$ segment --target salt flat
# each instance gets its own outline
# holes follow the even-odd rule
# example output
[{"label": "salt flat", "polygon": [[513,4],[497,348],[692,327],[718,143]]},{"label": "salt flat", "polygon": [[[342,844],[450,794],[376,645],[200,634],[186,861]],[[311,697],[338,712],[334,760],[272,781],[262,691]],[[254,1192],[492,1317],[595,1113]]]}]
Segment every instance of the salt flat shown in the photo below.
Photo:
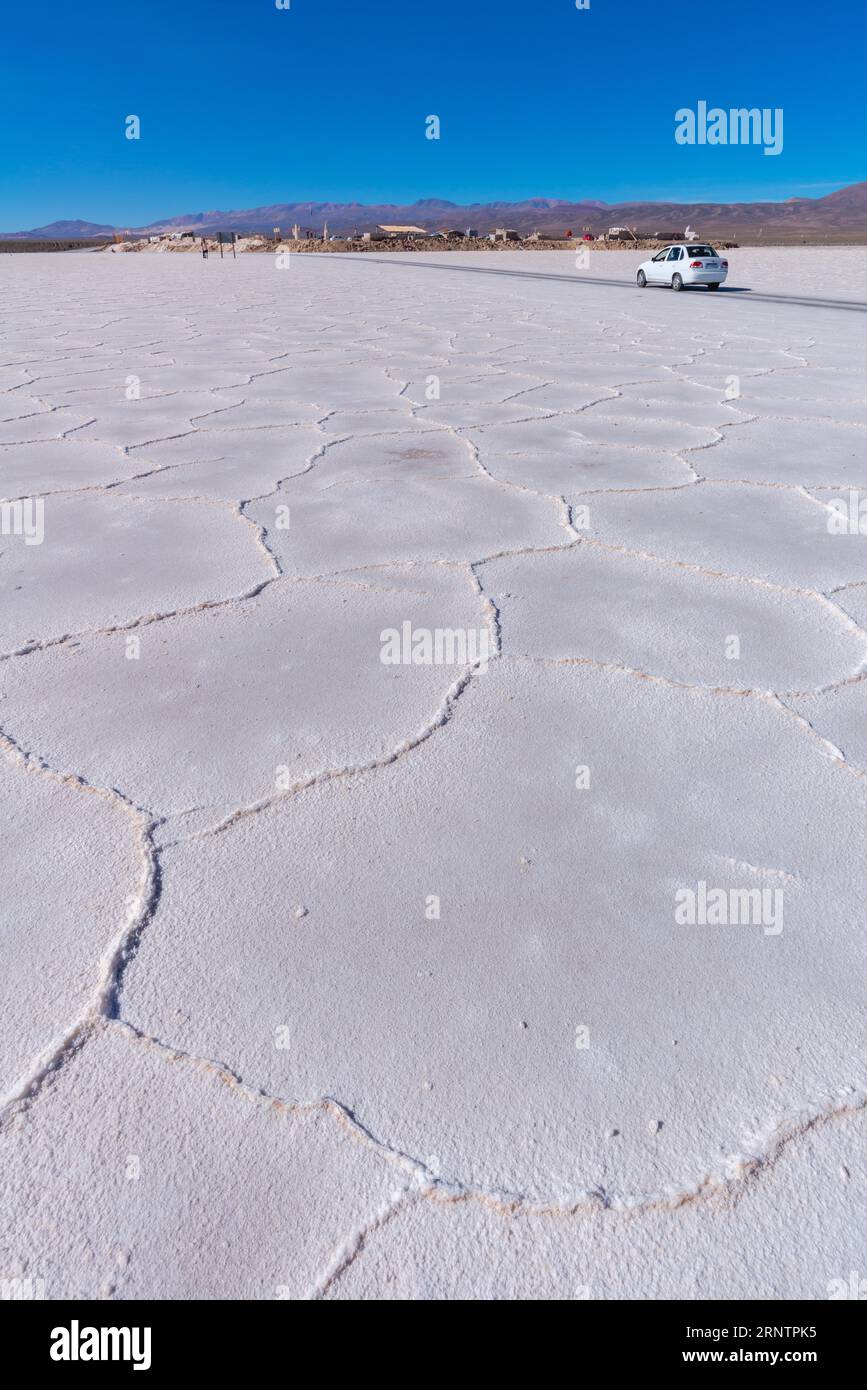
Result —
[{"label": "salt flat", "polygon": [[[864,918],[867,889],[867,522],[840,535],[829,520],[867,496],[867,317],[807,299],[867,300],[867,248],[732,251],[731,292],[676,294],[602,282],[632,277],[638,254],[507,253],[430,256],[294,256],[282,270],[270,257],[10,256],[0,259],[0,495],[5,496],[0,558],[0,772],[4,834],[2,1075],[0,1275],[42,1281],[47,1298],[827,1298],[829,1284],[865,1267]],[[404,658],[382,660],[389,632]]]}]

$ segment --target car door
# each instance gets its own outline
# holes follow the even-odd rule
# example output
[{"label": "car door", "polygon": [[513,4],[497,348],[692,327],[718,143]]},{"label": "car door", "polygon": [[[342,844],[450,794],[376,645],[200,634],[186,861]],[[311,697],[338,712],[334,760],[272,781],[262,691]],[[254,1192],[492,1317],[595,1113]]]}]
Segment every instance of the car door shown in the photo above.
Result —
[{"label": "car door", "polygon": [[683,269],[677,263],[683,258],[683,249],[679,247],[675,247],[670,250],[664,266],[666,283],[670,284],[675,273]]},{"label": "car door", "polygon": [[651,281],[656,282],[660,282],[664,280],[666,275],[666,263],[670,249],[667,247],[662,250],[652,257],[647,267],[647,278]]}]

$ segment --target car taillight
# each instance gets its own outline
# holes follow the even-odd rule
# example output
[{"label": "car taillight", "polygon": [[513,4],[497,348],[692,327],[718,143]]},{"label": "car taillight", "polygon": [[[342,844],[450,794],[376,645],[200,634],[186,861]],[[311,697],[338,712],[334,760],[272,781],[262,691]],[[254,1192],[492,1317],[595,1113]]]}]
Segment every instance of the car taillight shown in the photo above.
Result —
[{"label": "car taillight", "polygon": [[724,259],[720,261],[721,267],[728,268],[728,261]]},{"label": "car taillight", "polygon": [[696,268],[701,269],[703,265],[702,261],[696,260],[690,263],[690,268]]}]

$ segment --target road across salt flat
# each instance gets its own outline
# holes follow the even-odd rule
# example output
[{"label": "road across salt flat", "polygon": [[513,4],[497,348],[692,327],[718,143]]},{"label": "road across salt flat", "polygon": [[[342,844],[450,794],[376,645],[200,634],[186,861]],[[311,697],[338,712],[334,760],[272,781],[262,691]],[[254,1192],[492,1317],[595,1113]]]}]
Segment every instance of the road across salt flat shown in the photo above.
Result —
[{"label": "road across salt flat", "polygon": [[[375,261],[402,266],[423,267],[455,272],[506,276],[514,278],[554,281],[587,285],[604,285],[638,290],[634,278],[610,278],[599,275],[590,277],[579,274],[559,274],[555,272],[461,263],[456,263],[455,253],[449,253],[449,259],[434,260],[411,257],[406,253],[392,254],[386,258],[367,253],[359,256],[341,255],[340,260]],[[815,296],[777,295],[756,292],[745,287],[723,284],[719,293],[728,299],[735,295],[748,297],[750,301],[867,312],[867,301],[839,299]],[[660,288],[648,286],[644,292],[652,292]],[[689,290],[690,294],[701,294],[702,290]],[[597,252],[596,256],[617,254]],[[564,259],[572,253],[562,253]]]},{"label": "road across salt flat", "polygon": [[733,282],[752,294],[625,294],[606,256],[576,288],[554,253],[441,257],[245,256],[11,256],[0,262],[0,587],[0,764],[4,849],[0,1166],[5,1208],[0,1271],[43,1279],[47,1297],[330,1298],[819,1298],[865,1265],[864,901],[867,896],[867,536],[858,524],[867,483],[867,386],[863,319],[819,299],[863,282],[867,250],[733,252]]}]

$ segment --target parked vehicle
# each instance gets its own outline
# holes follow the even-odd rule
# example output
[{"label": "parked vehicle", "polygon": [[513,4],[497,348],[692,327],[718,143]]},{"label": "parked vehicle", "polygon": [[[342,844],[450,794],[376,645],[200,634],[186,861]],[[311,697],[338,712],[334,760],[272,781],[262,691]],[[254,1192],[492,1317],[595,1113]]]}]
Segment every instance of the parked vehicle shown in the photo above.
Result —
[{"label": "parked vehicle", "polygon": [[637,285],[642,288],[649,284],[665,284],[678,291],[693,285],[704,285],[710,290],[717,290],[728,274],[728,261],[721,258],[711,245],[703,243],[681,243],[667,246],[648,260],[642,263],[637,272]]}]

